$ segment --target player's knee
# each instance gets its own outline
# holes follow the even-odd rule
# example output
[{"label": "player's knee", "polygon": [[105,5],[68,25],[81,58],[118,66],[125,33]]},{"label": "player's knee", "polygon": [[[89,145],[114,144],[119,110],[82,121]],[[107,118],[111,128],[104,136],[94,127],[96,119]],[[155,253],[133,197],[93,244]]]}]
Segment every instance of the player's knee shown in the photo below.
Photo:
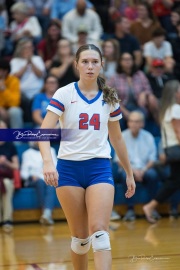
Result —
[{"label": "player's knee", "polygon": [[82,239],[74,237],[72,237],[71,246],[72,251],[77,254],[81,255],[85,254],[89,251],[91,244],[91,242],[90,237],[86,238],[87,239]]},{"label": "player's knee", "polygon": [[91,237],[93,251],[96,252],[100,251],[104,251],[107,250],[105,251],[111,250],[111,248],[109,234],[107,231],[101,230],[103,231],[98,231],[94,233]]}]

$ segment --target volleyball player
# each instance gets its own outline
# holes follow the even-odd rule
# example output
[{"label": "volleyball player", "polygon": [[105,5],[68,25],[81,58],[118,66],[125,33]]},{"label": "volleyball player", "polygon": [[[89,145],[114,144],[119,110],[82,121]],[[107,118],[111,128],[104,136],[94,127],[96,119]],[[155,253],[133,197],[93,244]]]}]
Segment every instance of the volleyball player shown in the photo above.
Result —
[{"label": "volleyball player", "polygon": [[82,46],[77,50],[75,64],[80,76],[79,81],[68,85],[57,90],[50,102],[47,108],[48,112],[42,124],[41,128],[54,128],[59,118],[62,129],[74,130],[74,136],[72,140],[62,141],[59,147],[57,168],[54,167],[51,155],[49,142],[39,142],[40,149],[44,164],[44,177],[47,184],[55,186],[58,198],[66,217],[72,237],[71,246],[72,261],[75,270],[83,270],[88,269],[88,252],[92,243],[94,254],[95,270],[110,270],[112,262],[111,255],[111,248],[108,230],[109,221],[113,205],[114,195],[114,185],[110,162],[110,146],[108,140],[108,134],[111,143],[117,154],[126,173],[127,191],[125,195],[129,199],[135,192],[135,184],[124,141],[122,137],[119,122],[122,116],[121,111],[115,90],[107,86],[99,74],[103,64],[100,50],[95,46],[91,44]]}]

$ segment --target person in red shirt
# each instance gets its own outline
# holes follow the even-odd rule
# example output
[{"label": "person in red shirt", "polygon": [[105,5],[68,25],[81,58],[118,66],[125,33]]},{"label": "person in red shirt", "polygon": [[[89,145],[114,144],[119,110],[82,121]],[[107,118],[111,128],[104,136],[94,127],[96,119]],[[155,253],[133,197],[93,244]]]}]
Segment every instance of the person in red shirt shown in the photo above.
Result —
[{"label": "person in red shirt", "polygon": [[40,42],[37,46],[37,50],[40,57],[41,56],[45,63],[45,65],[47,69],[51,66],[53,57],[54,57],[57,51],[58,43],[61,37],[60,31],[60,27],[58,23],[53,21],[52,21],[49,26],[47,30],[47,34],[45,38],[42,40]]},{"label": "person in red shirt", "polygon": [[171,22],[170,17],[171,9],[173,6],[174,0],[148,0],[148,2],[152,7],[153,13],[154,11],[155,16],[157,16],[162,26],[167,32],[171,31]]}]

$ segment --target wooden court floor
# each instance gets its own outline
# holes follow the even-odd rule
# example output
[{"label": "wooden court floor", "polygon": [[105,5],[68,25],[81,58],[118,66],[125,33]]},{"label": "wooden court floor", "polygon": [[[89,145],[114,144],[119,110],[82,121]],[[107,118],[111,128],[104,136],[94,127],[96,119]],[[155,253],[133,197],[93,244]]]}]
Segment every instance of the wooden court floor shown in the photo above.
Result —
[{"label": "wooden court floor", "polygon": [[[143,219],[138,219],[134,222],[114,222],[110,224],[110,232],[112,247],[113,265],[112,270],[180,270],[180,218],[176,220],[171,220],[168,218],[163,218],[155,225],[150,225]],[[33,224],[16,224],[11,234],[3,233],[0,227],[0,270],[73,270],[70,258],[70,253],[69,249],[70,243],[70,236],[66,222],[60,222],[56,222],[54,226],[46,227],[37,223]],[[89,270],[94,269],[93,262],[93,255],[91,250],[89,256]]]}]

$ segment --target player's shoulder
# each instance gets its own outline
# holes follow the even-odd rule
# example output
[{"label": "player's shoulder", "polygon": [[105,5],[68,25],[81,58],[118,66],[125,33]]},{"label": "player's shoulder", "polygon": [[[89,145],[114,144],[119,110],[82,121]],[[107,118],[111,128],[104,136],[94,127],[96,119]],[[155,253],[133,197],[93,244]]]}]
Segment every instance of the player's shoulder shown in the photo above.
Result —
[{"label": "player's shoulder", "polygon": [[60,87],[60,88],[56,90],[54,97],[60,97],[66,99],[68,99],[71,95],[75,89],[74,83],[75,85],[74,81],[73,83],[71,83],[62,87]]},{"label": "player's shoulder", "polygon": [[73,82],[69,84],[59,88],[59,90],[58,88],[56,92],[64,94],[67,94],[67,91],[69,93],[73,91],[75,87],[75,85],[74,87],[75,82]]}]

